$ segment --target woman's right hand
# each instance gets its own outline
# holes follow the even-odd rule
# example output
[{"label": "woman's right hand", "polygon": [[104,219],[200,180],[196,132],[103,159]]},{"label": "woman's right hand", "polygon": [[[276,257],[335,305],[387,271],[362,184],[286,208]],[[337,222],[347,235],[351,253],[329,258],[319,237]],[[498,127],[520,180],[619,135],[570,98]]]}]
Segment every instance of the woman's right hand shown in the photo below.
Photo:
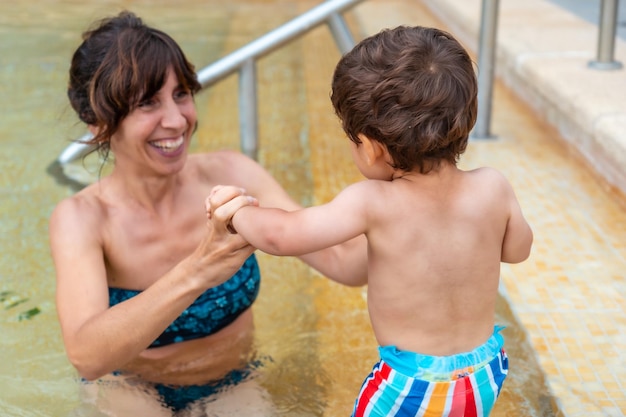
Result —
[{"label": "woman's right hand", "polygon": [[207,214],[207,226],[208,232],[191,257],[197,260],[198,272],[205,276],[211,277],[212,281],[210,286],[216,286],[227,280],[240,268],[243,263],[256,249],[239,235],[230,230],[230,220],[237,210],[248,205],[258,205],[257,199],[245,194],[245,190],[232,186],[216,186],[205,200],[205,207]]},{"label": "woman's right hand", "polygon": [[245,206],[250,205],[258,206],[258,200],[252,196],[246,195],[246,190],[233,186],[216,185],[213,189],[205,201],[205,207],[207,212],[207,216],[214,226],[220,228],[225,228],[230,234],[238,234],[233,227],[231,221],[236,211]]}]

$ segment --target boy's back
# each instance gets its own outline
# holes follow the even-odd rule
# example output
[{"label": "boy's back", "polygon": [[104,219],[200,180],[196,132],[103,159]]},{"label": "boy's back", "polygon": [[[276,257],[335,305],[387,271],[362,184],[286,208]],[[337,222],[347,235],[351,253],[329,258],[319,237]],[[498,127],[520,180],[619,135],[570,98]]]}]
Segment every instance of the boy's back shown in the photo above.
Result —
[{"label": "boy's back", "polygon": [[428,174],[409,174],[390,182],[369,180],[372,196],[368,202],[368,211],[371,215],[367,236],[369,245],[368,288],[368,306],[373,327],[380,346],[393,345],[399,348],[429,355],[444,356],[470,351],[487,340],[493,331],[495,304],[498,289],[501,255],[511,250],[502,244],[519,245],[521,249],[507,255],[510,261],[522,260],[528,256],[531,238],[529,229],[516,230],[514,226],[520,222],[525,223],[511,187],[503,176],[493,169],[485,168],[464,172],[449,164],[445,164]]}]

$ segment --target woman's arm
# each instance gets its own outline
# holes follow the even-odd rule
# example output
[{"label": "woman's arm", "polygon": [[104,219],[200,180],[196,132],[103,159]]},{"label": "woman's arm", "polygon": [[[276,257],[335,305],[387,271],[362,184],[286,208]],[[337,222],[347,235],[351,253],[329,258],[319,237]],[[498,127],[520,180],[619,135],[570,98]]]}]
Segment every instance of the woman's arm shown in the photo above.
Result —
[{"label": "woman's arm", "polygon": [[219,284],[232,276],[254,249],[239,237],[230,235],[226,231],[209,227],[206,236],[195,251],[147,289],[135,297],[109,308],[108,288],[101,230],[104,214],[97,204],[85,198],[75,196],[60,203],[51,216],[49,228],[51,250],[56,272],[56,304],[68,358],[82,376],[88,379],[95,379],[123,366],[151,344],[166,327],[207,288]]}]

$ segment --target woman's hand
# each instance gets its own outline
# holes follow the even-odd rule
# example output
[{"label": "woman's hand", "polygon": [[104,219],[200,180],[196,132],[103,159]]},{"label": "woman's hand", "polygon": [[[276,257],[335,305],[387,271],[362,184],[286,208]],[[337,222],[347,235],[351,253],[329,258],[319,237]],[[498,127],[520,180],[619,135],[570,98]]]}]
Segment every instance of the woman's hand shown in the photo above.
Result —
[{"label": "woman's hand", "polygon": [[228,230],[228,223],[236,211],[243,206],[258,204],[256,199],[245,195],[245,191],[238,187],[224,186],[216,186],[204,202],[208,218],[207,225],[208,233],[191,256],[195,267],[191,274],[202,277],[210,277],[211,283],[206,282],[204,286],[216,286],[230,278],[241,266],[245,260],[256,250],[239,235]]},{"label": "woman's hand", "polygon": [[208,218],[212,223],[214,227],[221,228],[225,228],[230,234],[238,234],[233,226],[231,221],[236,211],[242,207],[249,205],[258,206],[258,200],[245,194],[245,190],[234,186],[230,186],[216,185],[213,189],[205,201],[205,206]]}]

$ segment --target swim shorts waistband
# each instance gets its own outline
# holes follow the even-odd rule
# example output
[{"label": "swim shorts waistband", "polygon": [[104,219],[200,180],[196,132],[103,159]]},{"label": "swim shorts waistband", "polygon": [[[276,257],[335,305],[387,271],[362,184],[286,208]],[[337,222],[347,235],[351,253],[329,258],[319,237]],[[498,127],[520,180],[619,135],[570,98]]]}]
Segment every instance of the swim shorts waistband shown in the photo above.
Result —
[{"label": "swim shorts waistband", "polygon": [[476,371],[489,363],[501,350],[505,341],[499,333],[505,326],[495,326],[492,336],[482,345],[469,352],[461,353],[449,356],[435,356],[425,355],[409,351],[400,350],[393,346],[380,346],[379,351],[381,359],[396,371],[408,376],[428,381],[449,381]]}]

